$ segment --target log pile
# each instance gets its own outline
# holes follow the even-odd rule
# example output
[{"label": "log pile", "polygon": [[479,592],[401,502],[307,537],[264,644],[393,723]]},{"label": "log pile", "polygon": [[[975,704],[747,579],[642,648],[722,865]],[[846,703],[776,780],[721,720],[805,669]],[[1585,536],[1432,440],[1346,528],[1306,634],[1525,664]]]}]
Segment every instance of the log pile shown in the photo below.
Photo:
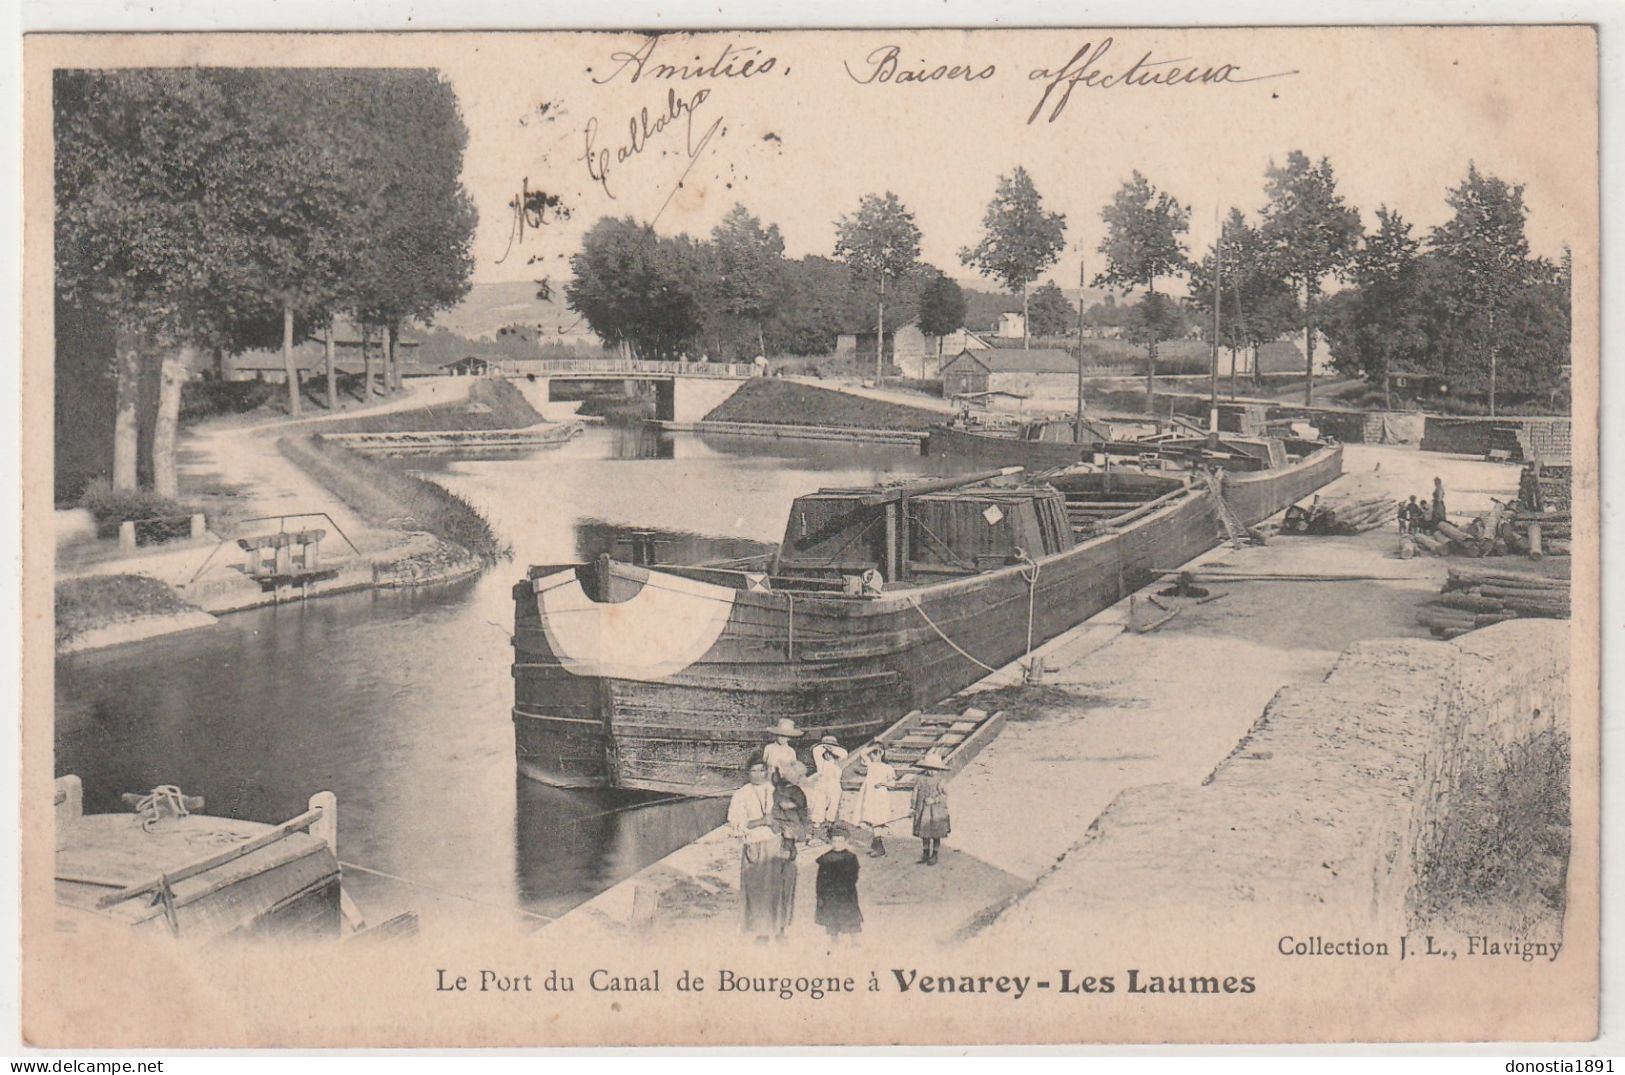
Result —
[{"label": "log pile", "polygon": [[1566,556],[1570,553],[1571,525],[1569,512],[1528,512],[1510,509],[1505,505],[1498,504],[1489,511],[1464,524],[1445,521],[1438,524],[1431,533],[1415,533],[1406,536],[1416,549],[1440,556],[1465,556],[1474,557],[1524,555],[1537,560],[1547,555]]},{"label": "log pile", "polygon": [[1379,528],[1393,523],[1397,516],[1398,504],[1388,496],[1354,496],[1315,498],[1307,507],[1293,506],[1287,509],[1281,524],[1281,532],[1318,535],[1331,534],[1351,535]]},{"label": "log pile", "polygon": [[1419,612],[1419,620],[1438,637],[1450,639],[1470,631],[1514,618],[1535,617],[1567,619],[1570,614],[1570,587],[1568,578],[1521,571],[1451,567],[1441,593]]}]

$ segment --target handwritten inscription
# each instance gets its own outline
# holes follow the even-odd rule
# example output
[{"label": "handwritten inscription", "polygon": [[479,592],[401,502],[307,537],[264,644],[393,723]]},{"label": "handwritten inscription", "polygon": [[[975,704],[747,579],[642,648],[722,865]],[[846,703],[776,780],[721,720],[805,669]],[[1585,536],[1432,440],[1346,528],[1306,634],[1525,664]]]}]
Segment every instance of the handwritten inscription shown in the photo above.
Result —
[{"label": "handwritten inscription", "polygon": [[719,115],[696,138],[695,115],[711,97],[711,89],[700,89],[685,97],[674,89],[668,89],[665,108],[652,115],[646,106],[629,119],[627,139],[613,149],[598,144],[598,123],[596,117],[590,118],[584,129],[585,145],[583,156],[589,175],[610,199],[616,198],[611,179],[613,174],[639,157],[667,130],[682,121],[685,132],[685,150],[691,164],[701,154],[715,135],[723,121]]},{"label": "handwritten inscription", "polygon": [[[672,80],[721,79],[747,79],[769,74],[779,67],[776,56],[764,55],[759,47],[728,44],[707,64],[699,55],[690,63],[654,62],[654,56],[661,38],[651,35],[637,49],[616,51],[609,58],[617,66],[602,75],[594,75],[593,81],[602,86],[626,74],[628,83],[636,83],[645,78]],[[788,66],[782,71],[788,74]]]},{"label": "handwritten inscription", "polygon": [[523,245],[525,231],[543,228],[553,221],[570,219],[571,211],[563,202],[561,196],[528,188],[528,176],[522,180],[520,191],[509,201],[508,206],[512,215],[508,243],[503,255],[496,260],[499,265],[505,261],[515,245]]},{"label": "handwritten inscription", "polygon": [[928,61],[922,61],[912,66],[904,66],[899,45],[885,45],[873,50],[861,61],[856,71],[850,63],[842,62],[850,79],[860,84],[902,84],[953,81],[973,82],[992,78],[996,72],[996,65],[952,64],[932,64]]},{"label": "handwritten inscription", "polygon": [[1045,82],[1041,97],[1026,121],[1031,125],[1049,108],[1047,122],[1054,122],[1065,110],[1073,92],[1076,88],[1107,89],[1117,87],[1178,86],[1198,86],[1247,83],[1297,74],[1296,70],[1244,77],[1241,66],[1231,63],[1203,65],[1186,57],[1157,60],[1149,50],[1126,69],[1111,71],[1106,64],[1106,58],[1114,44],[1114,38],[1106,37],[1098,43],[1084,43],[1060,69],[1037,68],[1029,73],[1029,80]]}]

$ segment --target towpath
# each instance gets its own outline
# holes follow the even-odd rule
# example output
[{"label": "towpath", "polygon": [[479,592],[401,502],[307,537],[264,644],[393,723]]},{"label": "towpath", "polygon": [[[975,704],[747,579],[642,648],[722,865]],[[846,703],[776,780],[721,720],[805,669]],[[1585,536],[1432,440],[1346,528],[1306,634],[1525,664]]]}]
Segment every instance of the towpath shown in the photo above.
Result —
[{"label": "towpath", "polygon": [[[1158,599],[1181,608],[1172,620],[1149,634],[1130,631],[1131,601],[1122,601],[1037,651],[1048,669],[1040,686],[1019,686],[1020,669],[1010,665],[938,710],[975,706],[1007,712],[1006,729],[949,785],[954,826],[937,867],[921,866],[906,820],[895,825],[885,858],[863,858],[860,886],[869,941],[945,941],[1032,889],[1083,839],[1095,817],[1124,789],[1155,783],[1199,784],[1232,749],[1281,687],[1322,680],[1344,648],[1365,638],[1426,637],[1415,609],[1441,585],[1451,561],[1433,558],[1398,560],[1396,532],[1388,528],[1352,537],[1281,537],[1264,547],[1218,548],[1196,562],[1202,569],[1240,574],[1367,575],[1369,581],[1207,581],[1212,601]],[[738,943],[738,842],[719,829],[570,913],[551,929],[592,930],[701,944]],[[1516,490],[1517,468],[1400,448],[1349,445],[1341,485],[1383,490],[1396,497],[1429,489],[1434,475],[1444,478],[1453,513],[1471,513]],[[794,939],[816,945],[822,936],[811,920],[817,846],[802,854]]]},{"label": "towpath", "polygon": [[[227,420],[203,423],[184,432],[177,451],[181,499],[209,499],[230,504],[230,518],[247,519],[298,513],[326,513],[365,558],[401,550],[402,533],[373,527],[282,455],[275,442],[282,436],[318,432],[327,424],[353,418],[466,401],[473,378],[433,377],[409,381],[403,394],[335,413],[244,424]],[[75,562],[70,549],[59,565],[59,577],[87,574],[139,574],[154,577],[178,587],[186,587],[201,567],[213,570],[217,562],[235,562],[236,558],[214,553],[215,542],[176,543],[134,553]],[[324,545],[334,565],[355,558],[336,534]],[[276,521],[259,524],[267,530],[277,529]],[[320,519],[308,521],[312,526],[328,526]]]}]

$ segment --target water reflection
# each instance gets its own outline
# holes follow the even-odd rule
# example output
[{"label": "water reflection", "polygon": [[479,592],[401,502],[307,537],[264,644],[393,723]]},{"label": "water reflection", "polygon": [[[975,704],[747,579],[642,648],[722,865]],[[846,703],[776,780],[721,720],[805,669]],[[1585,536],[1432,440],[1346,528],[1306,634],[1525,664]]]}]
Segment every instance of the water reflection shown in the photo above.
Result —
[{"label": "water reflection", "polygon": [[88,811],[120,810],[117,794],[171,782],[207,798],[208,810],[267,822],[294,816],[314,791],[331,789],[339,796],[341,858],[496,905],[556,914],[714,827],[725,806],[713,800],[667,801],[545,788],[515,777],[510,716],[512,585],[530,563],[562,563],[595,553],[634,530],[654,531],[665,562],[693,562],[747,555],[779,540],[791,499],[821,485],[861,485],[889,475],[923,474],[929,462],[899,447],[741,438],[657,437],[599,426],[556,450],[413,458],[410,464],[481,507],[516,556],[478,579],[430,590],[363,593],[234,614],[207,630],[58,660],[55,771],[83,776]]}]

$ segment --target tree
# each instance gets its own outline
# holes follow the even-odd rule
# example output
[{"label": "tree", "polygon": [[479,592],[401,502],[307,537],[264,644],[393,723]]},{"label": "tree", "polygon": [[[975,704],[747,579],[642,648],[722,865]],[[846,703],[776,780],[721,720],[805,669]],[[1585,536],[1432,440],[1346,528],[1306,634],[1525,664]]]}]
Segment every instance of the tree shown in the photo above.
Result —
[{"label": "tree", "polygon": [[[211,180],[233,136],[230,102],[215,81],[144,70],[55,72],[54,85],[56,288],[71,303],[105,312],[113,321],[115,404],[112,480],[117,490],[137,487],[141,373],[177,338],[218,333],[219,326],[203,316],[210,307],[210,284],[229,243]],[[173,487],[166,474],[158,476],[162,487]]]},{"label": "tree", "polygon": [[1222,225],[1220,240],[1191,275],[1188,303],[1199,315],[1205,331],[1210,335],[1215,275],[1215,257],[1219,257],[1221,310],[1219,345],[1231,351],[1231,383],[1234,392],[1236,357],[1239,351],[1251,350],[1254,380],[1259,381],[1261,347],[1280,338],[1300,323],[1292,285],[1281,274],[1258,230],[1250,226],[1241,210],[1233,207]]},{"label": "tree", "polygon": [[983,217],[984,235],[975,248],[961,248],[959,255],[963,263],[998,281],[1011,293],[1020,293],[1023,301],[1023,346],[1027,348],[1030,338],[1027,322],[1029,318],[1027,289],[1043,271],[1053,265],[1064,245],[1065,218],[1062,214],[1044,212],[1039,194],[1025,168],[1017,166],[1011,175],[1002,177]]},{"label": "tree", "polygon": [[[1166,193],[1157,191],[1141,173],[1135,171],[1100,213],[1108,231],[1097,250],[1107,257],[1107,269],[1095,277],[1095,286],[1109,286],[1126,292],[1139,287],[1154,295],[1158,278],[1182,274],[1189,265],[1181,235],[1188,231],[1189,210]],[[1146,411],[1153,410],[1154,381],[1159,325],[1165,324],[1159,316],[1139,326],[1147,351],[1146,382]]]},{"label": "tree", "polygon": [[1497,365],[1501,343],[1498,319],[1504,329],[1508,307],[1530,278],[1522,185],[1511,185],[1498,178],[1480,173],[1471,162],[1466,179],[1446,196],[1455,215],[1430,233],[1428,246],[1454,267],[1447,299],[1465,337],[1488,356],[1489,376],[1488,396],[1490,415],[1496,414]]},{"label": "tree", "polygon": [[1066,335],[1072,331],[1077,315],[1077,309],[1067,300],[1059,287],[1051,281],[1038,288],[1031,296],[1027,318],[1032,333],[1041,337]]},{"label": "tree", "polygon": [[741,205],[735,205],[711,233],[718,266],[717,288],[720,305],[728,315],[755,322],[759,354],[766,354],[765,321],[772,316],[782,296],[784,242],[777,225],[764,226]]},{"label": "tree", "polygon": [[1365,236],[1351,261],[1348,288],[1323,304],[1325,330],[1340,369],[1363,377],[1382,388],[1385,408],[1392,408],[1391,375],[1395,366],[1421,367],[1427,348],[1427,336],[1419,301],[1419,242],[1411,237],[1409,224],[1385,206],[1377,208],[1377,229]]},{"label": "tree", "polygon": [[1362,231],[1358,211],[1345,205],[1337,187],[1330,161],[1324,157],[1315,165],[1300,150],[1289,152],[1285,166],[1270,165],[1266,173],[1266,192],[1270,203],[1263,210],[1261,232],[1275,265],[1301,292],[1306,361],[1305,403],[1312,406],[1317,301],[1327,276],[1341,273],[1348,264]]},{"label": "tree", "polygon": [[[924,289],[919,300],[919,321],[922,334],[937,337],[937,355],[939,372],[943,357],[943,337],[963,327],[967,308],[965,297],[958,283],[940,272]],[[922,368],[922,381],[926,377]]]},{"label": "tree", "polygon": [[834,254],[875,287],[877,295],[876,381],[884,378],[884,332],[887,283],[901,277],[914,267],[919,256],[921,233],[912,214],[889,190],[884,196],[871,194],[863,196],[855,213],[842,216],[837,222],[837,239]]},{"label": "tree", "polygon": [[711,249],[687,236],[664,238],[630,218],[603,218],[593,225],[583,238],[581,250],[570,259],[573,276],[564,289],[569,306],[584,317],[594,332],[607,342],[624,348],[634,357],[674,358],[699,337],[703,323],[705,291],[716,271]]},{"label": "tree", "polygon": [[[452,214],[464,232],[437,230],[447,174],[457,195],[463,131],[449,88],[430,73],[368,70],[183,68],[59,73],[55,85],[58,288],[92,301],[118,320],[120,384],[145,370],[157,370],[158,391],[151,466],[155,489],[168,496],[176,491],[174,451],[181,385],[203,354],[282,343],[291,414],[301,407],[291,347],[353,298],[357,281],[375,280],[374,300],[419,316],[462,295],[456,286],[432,296],[404,296],[418,275],[442,273],[445,260],[465,260],[473,216],[465,195]],[[133,401],[115,421],[115,478],[126,488],[135,480],[128,456]],[[431,180],[441,185],[429,198],[401,198],[393,222],[381,200],[391,181],[405,188]],[[438,110],[423,95],[400,92],[415,81],[451,104]],[[437,139],[457,145],[455,154],[439,154],[431,144]],[[414,175],[381,182],[394,171],[416,171]]]},{"label": "tree", "polygon": [[468,293],[473,265],[472,246],[477,214],[460,178],[468,134],[453,88],[438,72],[427,70],[386,70],[350,77],[351,137],[347,150],[365,153],[371,206],[376,206],[376,218],[346,229],[348,239],[359,244],[357,267],[337,301],[350,301],[359,320],[384,330],[385,390],[400,389],[400,368],[395,351],[401,329],[407,321],[431,322],[436,313],[456,305]]}]

